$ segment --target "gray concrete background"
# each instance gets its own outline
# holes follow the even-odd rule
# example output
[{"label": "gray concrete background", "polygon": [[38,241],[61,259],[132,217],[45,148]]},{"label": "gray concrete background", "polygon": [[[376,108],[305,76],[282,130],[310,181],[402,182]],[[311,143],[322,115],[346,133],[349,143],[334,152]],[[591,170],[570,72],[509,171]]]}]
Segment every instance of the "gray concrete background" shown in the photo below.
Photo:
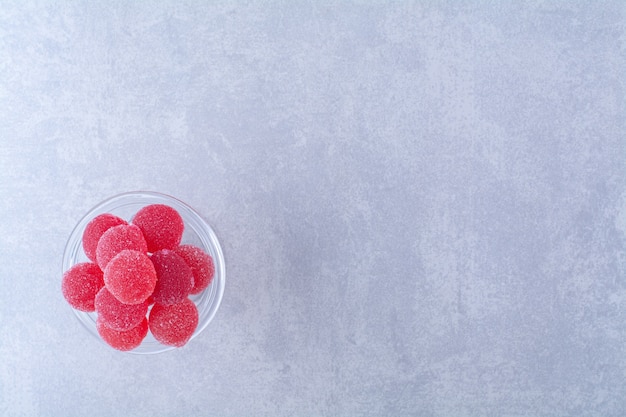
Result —
[{"label": "gray concrete background", "polygon": [[[626,14],[624,1],[222,2],[94,2],[11,1],[0,4],[0,415],[85,416],[626,416],[625,132]],[[72,227],[89,208],[113,194],[140,189],[166,192],[191,204],[216,228],[227,259],[227,287],[222,307],[207,330],[183,349],[147,358],[112,351],[84,332],[60,294],[61,254]]]}]

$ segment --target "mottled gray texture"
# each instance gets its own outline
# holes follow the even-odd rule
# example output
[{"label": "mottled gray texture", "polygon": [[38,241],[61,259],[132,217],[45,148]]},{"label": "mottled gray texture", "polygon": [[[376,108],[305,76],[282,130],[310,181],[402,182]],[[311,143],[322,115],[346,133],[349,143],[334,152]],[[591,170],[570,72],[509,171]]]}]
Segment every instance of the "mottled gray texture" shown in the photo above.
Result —
[{"label": "mottled gray texture", "polygon": [[[2,1],[0,11],[0,415],[124,416],[622,416],[626,415],[626,144],[625,140],[626,8],[624,1],[222,2],[100,2]],[[222,241],[227,262],[227,287],[222,308],[205,333],[181,350],[146,358],[111,351],[82,330],[60,294],[61,254],[72,227],[89,208],[109,196],[138,188],[169,193],[196,207],[215,228]]]}]

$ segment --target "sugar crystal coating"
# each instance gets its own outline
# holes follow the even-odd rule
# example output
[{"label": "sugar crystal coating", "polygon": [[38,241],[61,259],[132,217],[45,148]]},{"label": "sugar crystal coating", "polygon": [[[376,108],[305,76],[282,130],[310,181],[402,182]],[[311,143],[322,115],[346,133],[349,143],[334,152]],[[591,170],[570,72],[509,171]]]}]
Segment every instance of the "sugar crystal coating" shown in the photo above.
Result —
[{"label": "sugar crystal coating", "polygon": [[104,324],[111,329],[119,331],[126,331],[138,325],[146,316],[149,305],[147,301],[137,304],[126,304],[122,303],[110,293],[106,287],[103,287],[96,296],[95,301],[95,310],[98,315],[98,319]]},{"label": "sugar crystal coating", "polygon": [[98,332],[102,338],[107,344],[116,349],[122,351],[129,351],[139,346],[148,333],[148,322],[145,316],[138,325],[125,331],[120,331],[112,329],[105,325],[99,316],[96,322],[96,327]]},{"label": "sugar crystal coating", "polygon": [[132,220],[132,224],[137,225],[143,233],[147,243],[149,252],[155,252],[162,249],[174,249],[181,241],[184,229],[184,223],[182,218],[178,212],[173,208],[169,206],[161,204],[152,204],[144,207],[138,211]]},{"label": "sugar crystal coating", "polygon": [[154,266],[157,277],[157,282],[154,291],[152,295],[156,303],[169,305],[181,302],[189,295],[194,283],[193,273],[182,257],[175,252],[167,249],[163,249],[152,254],[150,258]]},{"label": "sugar crystal coating", "polygon": [[99,240],[96,251],[97,262],[101,269],[104,270],[108,262],[116,255],[123,250],[132,250],[147,253],[147,244],[141,231],[137,226],[130,224],[113,226],[105,231]]},{"label": "sugar crystal coating", "polygon": [[163,344],[170,346],[181,347],[187,343],[197,328],[198,322],[198,311],[196,305],[189,299],[187,298],[180,303],[169,305],[155,304],[152,308],[149,317],[149,328],[155,339]]},{"label": "sugar crystal coating", "polygon": [[95,309],[94,303],[96,295],[104,285],[103,274],[98,265],[88,262],[75,264],[63,274],[62,283],[62,292],[64,297],[71,306],[78,310],[92,313]]},{"label": "sugar crystal coating", "polygon": [[105,231],[112,227],[128,223],[126,221],[114,215],[108,213],[104,213],[93,218],[86,226],[82,238],[82,243],[85,254],[91,261],[96,262],[96,251],[99,239]]},{"label": "sugar crystal coating", "polygon": [[156,284],[157,278],[156,272],[150,259],[145,253],[131,250],[123,250],[116,255],[107,265],[104,271],[104,282],[106,287],[114,297],[124,304],[138,304],[147,300],[154,290]]},{"label": "sugar crystal coating", "polygon": [[193,245],[180,245],[175,250],[176,253],[182,257],[187,265],[191,268],[194,279],[194,285],[190,293],[193,294],[197,294],[201,292],[209,286],[214,276],[215,268],[212,257],[198,247]]}]

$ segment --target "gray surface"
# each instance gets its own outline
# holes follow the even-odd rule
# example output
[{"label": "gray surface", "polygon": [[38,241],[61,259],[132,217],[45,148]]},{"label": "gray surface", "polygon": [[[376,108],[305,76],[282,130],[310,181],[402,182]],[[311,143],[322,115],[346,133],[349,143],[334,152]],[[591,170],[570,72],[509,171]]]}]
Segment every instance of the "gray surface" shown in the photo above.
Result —
[{"label": "gray surface", "polygon": [[[167,2],[126,5],[122,2],[12,2],[0,4],[0,414],[67,416],[319,415],[442,416],[626,416],[625,141],[625,8],[623,1],[429,2],[269,2]],[[72,227],[90,207],[109,196],[138,188],[173,194],[198,209],[218,231],[227,259],[227,287],[222,308],[205,333],[181,350],[146,358],[111,351],[81,329],[60,294],[61,253]]]}]

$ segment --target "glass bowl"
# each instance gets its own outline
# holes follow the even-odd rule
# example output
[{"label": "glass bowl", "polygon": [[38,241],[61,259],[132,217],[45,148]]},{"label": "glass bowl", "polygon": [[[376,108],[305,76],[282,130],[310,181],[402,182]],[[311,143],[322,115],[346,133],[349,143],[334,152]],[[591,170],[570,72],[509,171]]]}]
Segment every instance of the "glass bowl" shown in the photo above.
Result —
[{"label": "glass bowl", "polygon": [[[76,264],[83,262],[91,262],[84,253],[82,245],[82,236],[85,228],[89,221],[99,214],[110,213],[130,222],[135,213],[144,206],[152,204],[164,204],[176,209],[183,219],[185,226],[181,244],[191,244],[201,248],[212,257],[215,265],[215,272],[212,282],[202,293],[188,297],[198,306],[199,320],[197,328],[188,343],[201,333],[213,319],[220,305],[223,296],[225,284],[225,267],[223,253],[218,239],[213,230],[194,209],[176,198],[156,192],[137,191],[116,195],[100,203],[91,209],[78,223],[71,233],[64,250],[62,266],[64,272]],[[177,348],[161,344],[149,333],[140,346],[126,353],[141,354],[153,354],[172,350]],[[72,309],[75,315],[86,330],[102,342],[106,344],[99,335],[96,328],[96,313],[89,313]]]}]

